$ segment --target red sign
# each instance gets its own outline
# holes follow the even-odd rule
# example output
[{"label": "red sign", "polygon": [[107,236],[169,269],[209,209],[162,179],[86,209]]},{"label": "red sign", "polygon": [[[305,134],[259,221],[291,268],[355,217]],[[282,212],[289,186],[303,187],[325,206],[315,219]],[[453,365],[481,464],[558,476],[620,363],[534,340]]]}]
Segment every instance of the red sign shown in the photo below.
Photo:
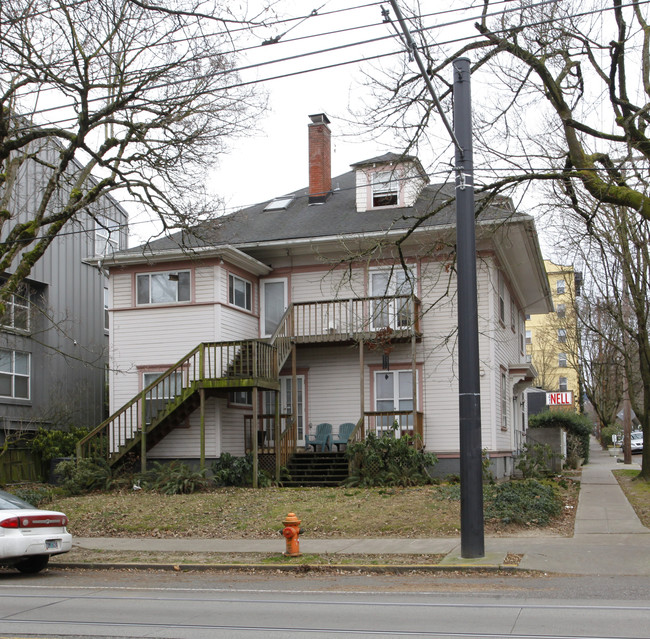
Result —
[{"label": "red sign", "polygon": [[546,392],[546,406],[573,406],[573,391],[569,391],[565,392]]}]

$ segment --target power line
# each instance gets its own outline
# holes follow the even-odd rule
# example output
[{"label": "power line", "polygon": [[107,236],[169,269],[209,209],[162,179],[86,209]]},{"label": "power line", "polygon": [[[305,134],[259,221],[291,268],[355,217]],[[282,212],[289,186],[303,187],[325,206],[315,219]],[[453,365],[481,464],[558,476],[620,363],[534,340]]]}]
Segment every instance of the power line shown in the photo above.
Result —
[{"label": "power line", "polygon": [[[206,80],[276,64],[285,63],[312,56],[325,54],[362,45],[373,44],[395,38],[392,34],[384,36],[358,41],[318,50],[233,68],[223,71],[193,78],[195,80]],[[223,91],[323,70],[374,60],[393,55],[395,51],[389,53],[366,56],[328,65],[317,66],[306,69],[244,82],[233,83],[219,88]],[[475,20],[476,15],[462,20],[416,29],[413,33],[421,33],[453,26]],[[74,107],[74,102],[43,109],[36,109],[24,115],[30,117],[34,115]],[[435,43],[438,47],[481,38],[480,33]],[[190,79],[182,79],[174,82],[151,86],[147,90],[154,90],[170,86],[187,83]],[[557,22],[557,19],[549,19],[526,25],[521,25],[517,28],[525,28]],[[586,16],[601,13],[601,10],[591,10],[569,16],[563,19]],[[555,3],[557,0],[542,0],[530,7],[537,7]],[[71,117],[58,120],[50,121],[50,124],[61,124],[71,121],[77,118]],[[88,99],[88,102],[105,102],[106,96]],[[505,33],[508,29],[496,30],[495,33]],[[502,14],[500,12],[494,12],[486,17]],[[641,0],[640,4],[647,4],[650,0]],[[263,46],[259,45],[244,50],[250,50]],[[503,0],[503,2],[511,2],[514,0]],[[376,25],[364,25],[363,28]],[[518,9],[511,9],[508,14]],[[377,3],[362,6],[372,6]],[[319,37],[318,35],[304,37]]]}]

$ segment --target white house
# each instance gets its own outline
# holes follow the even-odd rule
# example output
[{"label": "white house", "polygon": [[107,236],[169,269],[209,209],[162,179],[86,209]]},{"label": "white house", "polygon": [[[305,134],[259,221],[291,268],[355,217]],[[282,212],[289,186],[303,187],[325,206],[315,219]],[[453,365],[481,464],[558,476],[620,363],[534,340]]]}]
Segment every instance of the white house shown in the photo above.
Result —
[{"label": "white house", "polygon": [[[81,449],[89,455],[98,441],[113,461],[130,449],[149,459],[210,460],[225,452],[240,456],[250,449],[272,466],[299,450],[318,424],[356,423],[355,439],[372,430],[391,430],[397,421],[396,437],[407,433],[438,456],[440,473],[457,472],[459,460],[459,419],[457,379],[455,237],[453,186],[431,184],[417,158],[390,153],[354,164],[348,173],[330,178],[330,121],[321,113],[309,123],[309,187],[260,204],[149,245],[116,253],[103,264],[110,270],[111,362],[110,400],[112,416]],[[488,450],[497,474],[508,474],[523,432],[523,391],[535,375],[525,356],[525,314],[551,311],[550,293],[532,217],[515,211],[509,198],[477,202],[477,259],[481,374],[482,446]]]}]

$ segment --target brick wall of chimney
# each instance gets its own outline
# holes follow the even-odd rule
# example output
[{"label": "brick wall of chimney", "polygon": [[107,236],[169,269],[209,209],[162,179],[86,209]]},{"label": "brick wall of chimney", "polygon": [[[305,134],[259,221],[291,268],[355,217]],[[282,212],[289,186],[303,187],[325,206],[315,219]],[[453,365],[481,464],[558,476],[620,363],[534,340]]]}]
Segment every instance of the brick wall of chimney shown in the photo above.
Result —
[{"label": "brick wall of chimney", "polygon": [[327,125],[329,121],[324,114],[309,117],[313,120],[308,126],[309,154],[309,199],[310,203],[323,202],[331,191],[331,132]]}]

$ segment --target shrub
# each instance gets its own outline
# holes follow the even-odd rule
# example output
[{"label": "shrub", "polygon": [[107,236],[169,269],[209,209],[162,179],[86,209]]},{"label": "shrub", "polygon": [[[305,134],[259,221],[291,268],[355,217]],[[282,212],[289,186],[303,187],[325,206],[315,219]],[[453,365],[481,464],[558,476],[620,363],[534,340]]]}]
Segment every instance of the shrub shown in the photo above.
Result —
[{"label": "shrub", "polygon": [[529,416],[529,427],[535,428],[561,427],[567,430],[568,435],[573,435],[578,441],[579,457],[583,458],[586,464],[589,459],[589,441],[593,428],[593,424],[587,416],[578,414],[571,411],[544,411],[544,412]]},{"label": "shrub", "polygon": [[[253,482],[253,457],[251,452],[243,457],[235,457],[228,453],[222,453],[218,459],[212,464],[211,469],[214,481],[219,486],[226,486],[243,487],[252,486]],[[263,471],[258,469],[258,487],[265,487],[271,485],[271,478]]]},{"label": "shrub", "polygon": [[31,485],[27,486],[16,486],[11,488],[10,492],[20,498],[34,506],[39,507],[52,501],[54,494],[54,492],[50,486],[44,485]]},{"label": "shrub", "polygon": [[551,472],[551,464],[555,456],[550,445],[548,444],[526,442],[523,446],[523,449],[516,467],[521,471],[524,478],[540,478],[548,476]]},{"label": "shrub", "polygon": [[207,470],[194,470],[186,463],[175,460],[168,463],[154,462],[152,469],[141,475],[140,480],[142,487],[147,487],[167,495],[190,494],[204,490],[210,486],[211,482],[207,477]]},{"label": "shrub", "polygon": [[112,484],[112,474],[111,469],[107,462],[103,459],[98,458],[94,459],[89,458],[85,458],[78,461],[71,460],[62,462],[56,465],[55,473],[61,478],[61,486],[64,492],[71,495],[77,495],[96,490],[108,490]]},{"label": "shrub", "polygon": [[526,525],[531,524],[544,526],[548,524],[551,518],[559,516],[562,511],[562,499],[553,486],[533,479],[514,480],[493,486],[487,487],[485,505],[485,519],[497,519],[505,523],[510,523]]},{"label": "shrub", "polygon": [[364,487],[381,486],[411,486],[432,483],[427,470],[438,462],[434,454],[417,450],[413,445],[414,438],[406,435],[398,439],[388,435],[378,437],[373,433],[369,433],[366,439],[348,446],[346,452],[353,465],[353,471],[345,484]]},{"label": "shrub", "polygon": [[66,430],[54,430],[41,427],[37,430],[36,434],[30,443],[31,450],[38,454],[44,463],[49,463],[52,459],[75,456],[76,451],[76,446],[77,442],[87,435],[89,431],[85,428],[78,428],[73,426]]},{"label": "shrub", "polygon": [[614,444],[612,437],[616,434],[617,442],[621,435],[621,431],[620,427],[616,426],[602,426],[600,433],[600,437],[601,445],[604,447],[610,446]]}]

